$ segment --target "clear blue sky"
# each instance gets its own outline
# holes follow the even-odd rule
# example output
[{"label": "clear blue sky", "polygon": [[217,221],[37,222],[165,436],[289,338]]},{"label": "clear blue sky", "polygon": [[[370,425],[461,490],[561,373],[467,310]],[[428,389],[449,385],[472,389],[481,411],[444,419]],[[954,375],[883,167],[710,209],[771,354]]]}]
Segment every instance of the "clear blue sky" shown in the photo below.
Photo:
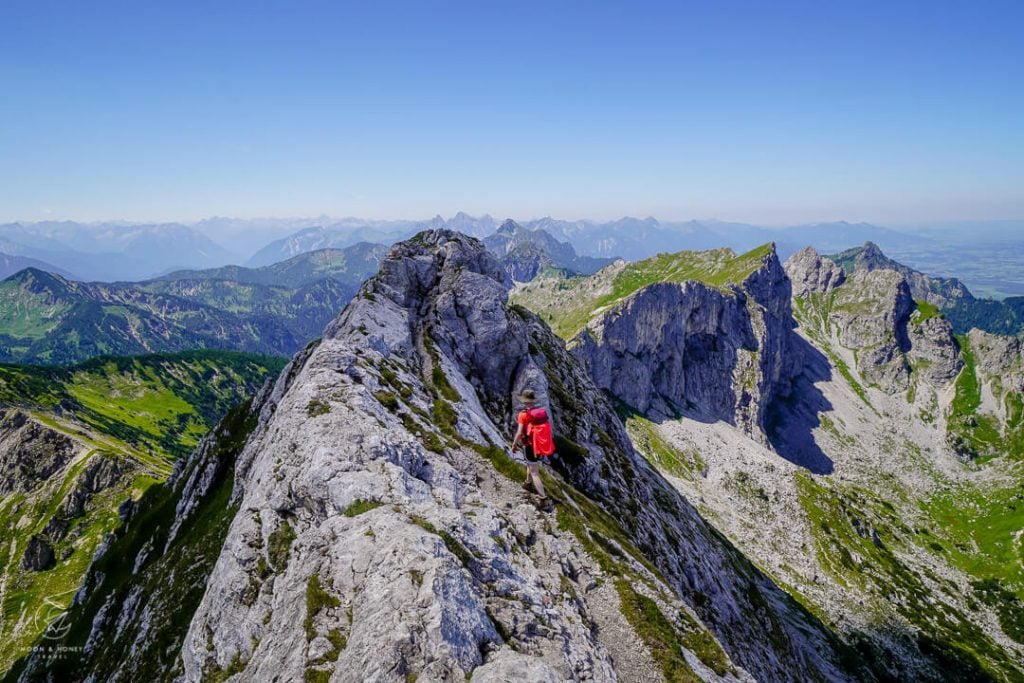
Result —
[{"label": "clear blue sky", "polygon": [[612,217],[626,214],[776,222],[840,219],[882,221],[1024,217],[1024,2],[857,1],[651,3],[477,2],[52,2],[33,0],[0,4],[0,220],[83,219],[188,220],[210,215],[355,215],[371,217],[416,217],[465,211],[506,216]]}]

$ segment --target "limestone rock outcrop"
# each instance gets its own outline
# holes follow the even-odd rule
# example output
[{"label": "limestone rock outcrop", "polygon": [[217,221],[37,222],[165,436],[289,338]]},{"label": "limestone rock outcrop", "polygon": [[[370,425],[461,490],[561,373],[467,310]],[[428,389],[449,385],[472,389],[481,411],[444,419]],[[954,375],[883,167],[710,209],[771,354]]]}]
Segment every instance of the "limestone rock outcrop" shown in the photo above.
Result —
[{"label": "limestone rock outcrop", "polygon": [[795,253],[786,261],[784,268],[792,284],[792,297],[800,299],[812,293],[828,293],[843,283],[846,279],[846,273],[840,266],[830,259],[823,257],[813,248],[807,247]]},{"label": "limestone rock outcrop", "polygon": [[73,439],[32,419],[26,412],[18,409],[0,410],[0,495],[16,492],[28,492],[44,482],[70,462],[81,447]]},{"label": "limestone rock outcrop", "polygon": [[762,260],[759,267],[739,284],[724,288],[693,281],[650,284],[596,317],[569,345],[598,386],[612,393],[638,411],[658,418],[684,413],[700,418],[726,421],[759,440],[765,441],[765,421],[769,403],[787,395],[793,375],[800,366],[799,353],[791,343],[792,315],[790,305],[791,285],[773,249]]},{"label": "limestone rock outcrop", "polygon": [[46,538],[38,535],[34,535],[29,538],[21,564],[22,569],[34,571],[45,571],[53,568],[56,564],[56,559],[53,547]]},{"label": "limestone rock outcrop", "polygon": [[886,256],[877,244],[869,241],[862,246],[845,251],[835,257],[849,274],[882,270],[898,272],[906,280],[915,301],[924,301],[942,307],[961,301],[970,301],[974,298],[962,282],[954,278],[946,278],[930,276],[915,270]]},{"label": "limestone rock outcrop", "polygon": [[968,334],[968,342],[974,355],[978,371],[985,377],[998,379],[1005,390],[1024,391],[1024,341],[1020,338],[992,334],[975,329]]},{"label": "limestone rock outcrop", "polygon": [[920,311],[903,266],[899,269],[884,267],[890,261],[874,258],[876,248],[856,252],[857,267],[847,274],[833,261],[808,248],[793,255],[784,266],[794,284],[794,300],[804,326],[824,343],[831,339],[852,352],[858,373],[870,385],[892,394],[908,390],[913,372],[933,387],[942,387],[956,377],[963,365],[951,325],[942,315],[926,315]]},{"label": "limestone rock outcrop", "polygon": [[[721,536],[635,451],[612,405],[581,364],[537,316],[507,303],[509,275],[479,241],[449,231],[430,231],[399,244],[319,341],[300,353],[244,416],[245,430],[222,424],[175,473],[162,508],[176,511],[151,537],[132,535],[132,525],[155,513],[144,500],[109,553],[131,551],[133,574],[123,584],[107,583],[102,556],[77,601],[92,623],[82,671],[114,682],[169,677],[181,680],[477,681],[651,680],[687,669],[699,680],[856,680],[860,674],[829,630],[795,603]],[[503,446],[512,434],[515,394],[527,385],[544,397],[556,424],[559,452],[546,483],[560,501],[554,517],[538,510],[518,485],[522,474]],[[769,263],[734,299],[753,309],[750,340],[764,339],[758,321],[783,314],[789,297],[773,298],[789,282]],[[696,640],[650,649],[623,600],[660,616],[673,632],[695,634]],[[753,383],[769,382],[785,363],[779,346]],[[28,670],[45,672],[46,662],[35,662]]]},{"label": "limestone rock outcrop", "polygon": [[115,485],[131,472],[138,469],[138,464],[125,458],[118,458],[99,456],[91,457],[83,470],[74,481],[69,492],[61,504],[60,515],[65,518],[79,517],[85,512],[85,508],[89,500],[97,494]]}]

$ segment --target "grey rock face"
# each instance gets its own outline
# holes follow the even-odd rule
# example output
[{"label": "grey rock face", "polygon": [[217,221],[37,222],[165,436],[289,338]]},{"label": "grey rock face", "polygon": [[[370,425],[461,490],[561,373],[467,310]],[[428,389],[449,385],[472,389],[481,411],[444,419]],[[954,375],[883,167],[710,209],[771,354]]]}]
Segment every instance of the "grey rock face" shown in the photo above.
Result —
[{"label": "grey rock face", "polygon": [[890,261],[876,259],[872,248],[856,252],[857,266],[847,275],[832,261],[807,248],[787,260],[786,270],[794,282],[794,297],[810,317],[812,326],[854,352],[857,371],[866,382],[890,393],[905,391],[910,385],[912,373],[916,373],[929,384],[938,388],[952,380],[961,369],[962,363],[950,323],[940,316],[925,317],[916,311],[916,303],[905,270],[885,267]]},{"label": "grey rock face", "polygon": [[800,359],[791,344],[790,283],[774,252],[741,285],[725,292],[696,281],[649,285],[600,316],[571,342],[572,350],[599,387],[610,391],[639,412],[663,417],[685,412],[705,419],[726,421],[764,441],[765,415],[770,402],[785,395]]},{"label": "grey rock face", "polygon": [[71,518],[78,517],[84,514],[87,503],[96,494],[110,488],[118,483],[129,473],[137,469],[137,465],[133,462],[123,458],[112,458],[100,456],[93,456],[73,484],[71,490],[61,505],[60,515],[65,518]]},{"label": "grey rock face", "polygon": [[997,378],[1006,390],[1024,391],[1024,342],[1019,338],[991,334],[975,329],[968,334],[968,342],[974,354],[977,368],[982,375],[992,378]]},{"label": "grey rock face", "polygon": [[919,316],[913,316],[908,325],[908,336],[911,347],[908,355],[915,372],[933,387],[942,387],[957,377],[964,364],[951,326],[947,320],[938,316],[919,321]]},{"label": "grey rock face", "polygon": [[26,413],[16,409],[0,411],[0,495],[16,492],[29,492],[64,467],[74,456],[79,446],[69,437],[32,420]]},{"label": "grey rock face", "polygon": [[909,386],[910,368],[905,356],[911,347],[907,333],[907,324],[915,305],[906,282],[898,272],[886,270],[856,272],[843,287],[837,289],[832,307],[832,319],[836,327],[840,343],[847,348],[857,350],[857,369],[867,382],[889,392],[904,391]]},{"label": "grey rock face", "polygon": [[[733,550],[633,451],[620,420],[582,367],[536,317],[505,306],[508,275],[480,243],[455,233],[434,230],[399,245],[307,357],[285,372],[293,379],[246,446],[236,471],[234,500],[239,507],[182,651],[183,680],[236,671],[238,680],[298,680],[316,670],[336,681],[463,680],[470,671],[473,680],[616,680],[616,667],[591,620],[590,578],[603,573],[574,536],[554,527],[484,457],[510,436],[512,395],[526,384],[548,398],[559,434],[572,443],[555,462],[566,481],[606,506],[664,579],[619,549],[616,553],[657,589],[668,613],[694,605],[738,666],[767,681],[815,676],[844,681],[827,635],[783,601],[781,593]],[[752,281],[750,298],[771,282]],[[578,499],[564,494],[562,504],[575,510]],[[566,581],[577,597],[567,599]]]},{"label": "grey rock face", "polygon": [[45,571],[53,568],[56,564],[56,560],[53,548],[45,538],[37,535],[34,535],[29,538],[26,549],[20,565],[23,569],[35,571]]},{"label": "grey rock face", "polygon": [[812,248],[808,247],[793,254],[786,262],[784,268],[792,283],[792,297],[797,298],[805,297],[811,293],[827,293],[842,284],[846,278],[845,271],[831,259],[821,256]]}]

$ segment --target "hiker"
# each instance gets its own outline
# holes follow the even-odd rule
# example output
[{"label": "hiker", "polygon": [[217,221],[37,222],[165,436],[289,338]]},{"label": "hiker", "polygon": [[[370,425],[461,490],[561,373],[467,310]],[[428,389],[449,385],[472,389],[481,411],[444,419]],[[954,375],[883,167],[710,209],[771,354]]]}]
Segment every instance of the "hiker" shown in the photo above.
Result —
[{"label": "hiker", "polygon": [[534,491],[541,496],[540,509],[549,512],[553,509],[551,501],[547,496],[540,475],[539,466],[542,458],[551,456],[554,452],[554,445],[549,417],[546,409],[537,405],[537,398],[533,389],[526,389],[518,397],[522,405],[517,417],[518,429],[511,445],[513,453],[521,443],[527,460],[526,471],[526,480],[522,486],[527,492]]}]

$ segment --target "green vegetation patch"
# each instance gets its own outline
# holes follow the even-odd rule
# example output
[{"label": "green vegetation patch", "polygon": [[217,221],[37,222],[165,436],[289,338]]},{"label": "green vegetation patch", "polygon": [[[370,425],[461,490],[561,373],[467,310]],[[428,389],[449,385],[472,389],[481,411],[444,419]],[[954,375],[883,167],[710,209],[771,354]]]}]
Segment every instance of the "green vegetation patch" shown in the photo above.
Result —
[{"label": "green vegetation patch", "polygon": [[316,638],[315,619],[320,612],[325,609],[341,607],[341,600],[324,589],[321,583],[319,574],[314,573],[308,578],[306,590],[306,616],[304,622],[304,627],[308,642]]},{"label": "green vegetation patch", "polygon": [[384,505],[385,504],[379,501],[357,499],[342,512],[346,517],[355,517],[375,509]]},{"label": "green vegetation patch", "polygon": [[949,443],[960,456],[983,462],[1000,454],[1004,448],[1003,439],[996,416],[978,413],[981,403],[981,382],[978,376],[976,358],[970,346],[969,338],[961,335],[958,340],[964,365],[955,382],[955,395],[949,409],[947,425]]},{"label": "green vegetation patch", "polygon": [[286,519],[281,521],[280,525],[269,535],[267,553],[269,564],[278,572],[283,571],[287,565],[291,547],[297,536],[289,521]]},{"label": "green vegetation patch", "polygon": [[984,603],[995,608],[1001,627],[1006,635],[1018,643],[1024,644],[1024,602],[1012,592],[1005,589],[1000,579],[991,578],[972,582],[972,588]]},{"label": "green vegetation patch", "polygon": [[659,664],[668,683],[699,683],[702,679],[696,675],[687,662],[682,652],[682,644],[672,624],[664,615],[653,600],[637,592],[629,581],[621,579],[614,583],[620,599],[620,610],[644,642],[655,660]]},{"label": "green vegetation patch", "polygon": [[525,467],[516,461],[508,454],[504,448],[491,444],[484,446],[470,441],[466,444],[472,449],[485,458],[492,464],[496,471],[503,475],[510,480],[518,483],[523,481],[525,477]]},{"label": "green vegetation patch", "polygon": [[625,421],[628,433],[635,447],[646,459],[657,467],[673,476],[693,481],[695,477],[706,469],[706,464],[698,452],[684,453],[676,449],[662,438],[655,423],[637,414],[631,414]]},{"label": "green vegetation patch", "polygon": [[311,399],[307,406],[307,413],[309,417],[318,417],[329,413],[331,409],[329,404],[320,399]]},{"label": "green vegetation patch", "polygon": [[373,395],[380,404],[390,411],[394,412],[399,408],[400,404],[396,396],[391,392],[383,390],[378,390],[373,392]]},{"label": "green vegetation patch", "polygon": [[416,516],[411,516],[410,521],[424,530],[441,538],[449,552],[458,558],[462,565],[468,567],[475,557],[465,546],[447,531],[443,529],[438,529],[422,517]]},{"label": "green vegetation patch", "polygon": [[[940,580],[928,572],[905,564],[893,549],[903,543],[912,543],[926,549],[935,541],[925,530],[918,534],[896,535],[900,520],[861,489],[853,490],[830,483],[820,482],[807,473],[799,472],[795,474],[800,503],[812,527],[819,564],[844,587],[855,587],[872,601],[893,609],[926,635],[917,639],[917,646],[939,667],[954,666],[971,675],[962,680],[985,680],[1019,676],[1024,672],[1008,657],[1007,652],[981,630],[974,615],[961,613],[955,606],[959,595],[955,586],[935,583]],[[865,530],[869,527],[887,528],[891,531],[877,544]]]},{"label": "green vegetation patch", "polygon": [[[627,565],[622,562],[624,552],[665,583],[661,573],[644,554],[637,549],[622,529],[619,523],[600,507],[570,486],[561,487],[562,492],[570,497],[575,507],[567,502],[557,507],[556,514],[558,526],[561,530],[570,532],[576,537],[587,552],[596,560],[603,570],[615,576],[629,576],[634,575]],[[615,545],[609,543],[608,539],[615,540]]]},{"label": "green vegetation patch", "polygon": [[932,532],[946,549],[948,561],[979,580],[999,579],[1004,587],[1024,599],[1024,520],[1024,483],[1016,483],[995,487],[990,483],[981,484],[965,483],[941,492],[922,503],[921,508],[933,521]]},{"label": "green vegetation patch", "polygon": [[921,324],[932,318],[939,317],[943,317],[942,313],[938,306],[923,300],[917,302],[916,312],[913,318],[913,322],[917,324]]},{"label": "green vegetation patch", "polygon": [[65,368],[0,365],[0,405],[52,410],[58,406],[95,429],[143,451],[166,457],[180,457],[192,451],[202,437],[233,407],[256,392],[267,379],[279,373],[284,365],[284,359],[221,351],[197,351],[185,353],[113,358],[103,357]]}]

